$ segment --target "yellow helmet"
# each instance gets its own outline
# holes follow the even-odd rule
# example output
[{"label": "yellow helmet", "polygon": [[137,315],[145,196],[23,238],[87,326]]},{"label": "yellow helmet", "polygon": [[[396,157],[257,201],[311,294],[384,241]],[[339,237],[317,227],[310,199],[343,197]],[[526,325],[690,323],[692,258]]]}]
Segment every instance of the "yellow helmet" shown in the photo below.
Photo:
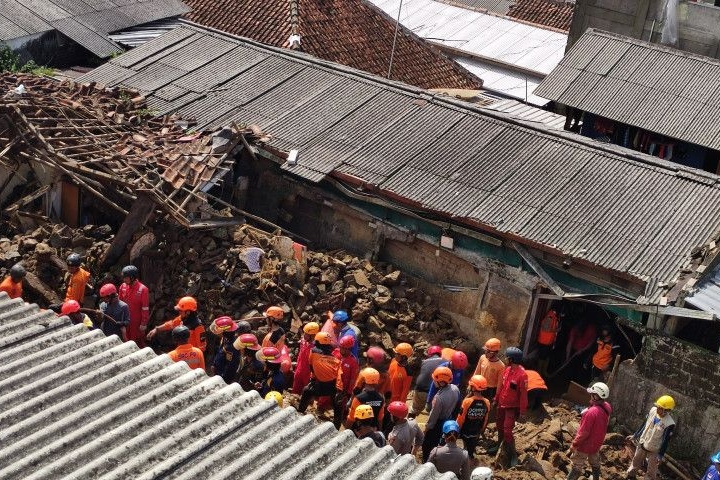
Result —
[{"label": "yellow helmet", "polygon": [[675,401],[671,396],[667,395],[662,395],[664,396],[659,397],[655,403],[655,406],[662,408],[665,410],[673,410],[675,407]]},{"label": "yellow helmet", "polygon": [[354,417],[357,420],[363,420],[367,419],[374,418],[374,413],[372,407],[369,405],[363,404],[358,406],[357,406],[355,410]]},{"label": "yellow helmet", "polygon": [[283,404],[283,397],[281,393],[277,391],[271,391],[266,394],[265,399],[265,400],[274,401],[278,404],[278,406],[282,408]]},{"label": "yellow helmet", "polygon": [[303,326],[303,332],[310,335],[314,335],[318,333],[320,330],[320,326],[318,323],[314,322],[309,322]]}]

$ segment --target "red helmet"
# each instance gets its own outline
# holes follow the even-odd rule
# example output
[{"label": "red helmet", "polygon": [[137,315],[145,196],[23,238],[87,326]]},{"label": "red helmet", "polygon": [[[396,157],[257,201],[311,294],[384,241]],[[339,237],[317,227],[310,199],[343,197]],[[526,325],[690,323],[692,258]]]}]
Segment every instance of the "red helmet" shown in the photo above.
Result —
[{"label": "red helmet", "polygon": [[435,355],[437,354],[441,354],[442,350],[441,346],[435,345],[434,345],[427,348],[426,355],[429,356]]},{"label": "red helmet", "polygon": [[396,417],[401,418],[406,418],[408,414],[409,409],[406,403],[401,401],[394,401],[389,404],[387,409],[390,414]]},{"label": "red helmet", "polygon": [[64,315],[68,315],[72,313],[75,313],[80,311],[80,307],[79,303],[75,300],[68,300],[62,304],[61,310],[61,314]]},{"label": "red helmet", "polygon": [[107,283],[100,288],[99,293],[100,297],[107,297],[117,293],[117,290],[114,284],[110,283]]},{"label": "red helmet", "polygon": [[227,316],[222,316],[214,320],[215,326],[218,333],[231,332],[237,331],[238,327],[237,323],[233,321],[231,317]]},{"label": "red helmet", "polygon": [[468,359],[465,353],[461,351],[456,351],[452,356],[451,361],[453,370],[464,370],[468,365]]},{"label": "red helmet", "polygon": [[385,360],[386,354],[382,348],[373,346],[369,348],[365,353],[365,357],[371,360],[375,363],[380,363]]},{"label": "red helmet", "polygon": [[266,361],[270,363],[281,363],[281,352],[275,347],[265,347],[261,349],[261,353],[262,360]]},{"label": "red helmet", "polygon": [[248,333],[246,334],[242,334],[234,343],[235,348],[239,349],[259,350],[261,347],[258,342],[257,337],[253,334]]},{"label": "red helmet", "polygon": [[350,335],[346,335],[341,338],[339,342],[339,346],[343,348],[346,348],[350,349],[354,347],[355,343],[355,339],[354,337]]}]

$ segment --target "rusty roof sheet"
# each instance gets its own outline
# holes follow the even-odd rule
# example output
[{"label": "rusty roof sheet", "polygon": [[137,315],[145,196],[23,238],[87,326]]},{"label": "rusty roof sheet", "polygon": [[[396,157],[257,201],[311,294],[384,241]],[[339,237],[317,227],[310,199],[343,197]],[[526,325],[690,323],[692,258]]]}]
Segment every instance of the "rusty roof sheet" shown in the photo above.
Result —
[{"label": "rusty roof sheet", "polygon": [[574,2],[566,2],[555,0],[514,0],[507,13],[509,17],[528,22],[558,29],[567,32],[569,31],[572,20],[574,8]]},{"label": "rusty roof sheet", "polygon": [[370,439],[358,440],[349,429],[339,433],[330,422],[318,423],[311,415],[301,415],[291,407],[279,408],[275,401],[265,401],[255,392],[244,392],[237,383],[227,384],[217,376],[210,377],[202,370],[192,370],[183,362],[175,363],[166,355],[157,355],[149,348],[139,349],[134,342],[121,342],[117,336],[105,337],[100,330],[88,331],[83,325],[72,325],[69,319],[0,293],[0,348],[4,359],[0,368],[0,477],[6,480],[51,478],[178,479],[258,479],[293,480],[338,478],[412,480],[455,480],[454,473],[439,474],[432,464],[419,465],[411,455],[397,456],[391,447],[377,448]]},{"label": "rusty roof sheet", "polygon": [[536,91],[538,95],[610,119],[711,149],[720,150],[720,103],[717,98],[720,91],[720,61],[668,47],[598,30],[590,29],[576,42],[555,70],[549,74]]}]

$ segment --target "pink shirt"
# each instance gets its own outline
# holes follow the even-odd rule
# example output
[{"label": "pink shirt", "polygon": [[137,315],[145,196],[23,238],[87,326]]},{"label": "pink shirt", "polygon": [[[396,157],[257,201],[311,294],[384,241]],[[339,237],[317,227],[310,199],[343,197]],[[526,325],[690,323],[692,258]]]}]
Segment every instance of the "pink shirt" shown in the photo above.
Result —
[{"label": "pink shirt", "polygon": [[610,404],[606,402],[595,404],[592,405],[582,413],[581,422],[576,435],[571,446],[581,453],[592,454],[598,452],[604,441],[612,408]]}]

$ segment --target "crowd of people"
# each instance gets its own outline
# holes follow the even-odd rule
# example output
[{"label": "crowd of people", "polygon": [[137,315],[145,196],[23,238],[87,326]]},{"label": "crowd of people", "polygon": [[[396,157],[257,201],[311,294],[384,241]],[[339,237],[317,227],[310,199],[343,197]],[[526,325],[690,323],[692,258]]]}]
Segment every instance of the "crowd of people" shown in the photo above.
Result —
[{"label": "crowd of people", "polygon": [[[176,348],[168,353],[171,359],[222,377],[227,383],[237,382],[246,390],[254,390],[283,408],[285,391],[299,395],[298,411],[304,413],[313,403],[319,416],[331,411],[335,427],[349,429],[360,439],[368,438],[379,447],[390,445],[397,454],[412,454],[434,464],[440,472],[453,472],[461,479],[485,480],[492,478],[492,469],[479,465],[474,456],[493,415],[498,431],[498,441],[484,448],[487,454],[501,452],[507,468],[518,464],[514,433],[516,422],[524,421],[527,410],[539,407],[546,388],[541,373],[547,374],[549,354],[554,348],[559,326],[557,310],[551,308],[540,323],[537,339],[539,372],[523,368],[524,351],[512,345],[504,350],[504,361],[500,358],[501,340],[489,338],[473,372],[466,379],[469,363],[466,353],[436,344],[428,347],[416,372],[408,362],[416,353],[412,345],[403,342],[395,345],[390,356],[381,346],[370,346],[361,352],[361,333],[344,310],[329,312],[324,323],[308,322],[301,326],[298,348],[292,353],[286,344],[285,309],[272,305],[263,312],[266,333],[260,342],[249,321],[224,316],[212,320],[207,330],[218,337],[218,346],[209,367],[205,360],[207,343],[205,325],[198,316],[198,301],[189,295],[179,299],[175,306],[177,316],[149,330],[149,290],[139,279],[138,269],[131,264],[122,269],[122,284],[104,283],[98,287],[99,309],[82,308],[87,293],[95,291],[91,276],[76,253],[67,258],[68,268],[64,303],[50,307],[77,323],[143,346],[161,332],[170,332]],[[603,443],[613,407],[607,402],[611,392],[604,380],[617,348],[608,327],[602,325],[599,337],[583,322],[573,327],[567,345],[566,360],[590,350],[594,382],[587,389],[590,404],[582,411],[579,428],[568,452],[572,465],[566,479],[578,480],[589,462],[593,480],[601,479],[600,447]],[[654,480],[676,426],[672,414],[676,401],[665,394],[657,399],[640,428],[627,439],[635,441],[636,449],[626,477],[634,479],[638,470],[645,468],[645,479]],[[13,299],[22,297],[23,266],[15,264],[0,286]],[[720,480],[720,451],[705,474],[702,480]],[[422,426],[414,418],[427,411],[426,425]],[[100,320],[91,317],[88,313],[98,313]]]}]

